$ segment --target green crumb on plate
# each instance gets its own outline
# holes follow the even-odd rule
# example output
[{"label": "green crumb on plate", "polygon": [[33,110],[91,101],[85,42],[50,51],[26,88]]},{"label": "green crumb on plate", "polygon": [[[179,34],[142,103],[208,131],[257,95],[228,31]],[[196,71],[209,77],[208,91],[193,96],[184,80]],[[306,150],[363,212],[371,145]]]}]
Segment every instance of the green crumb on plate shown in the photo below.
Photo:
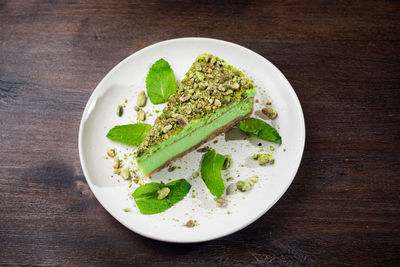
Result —
[{"label": "green crumb on plate", "polygon": [[271,154],[269,153],[264,153],[260,155],[259,154],[258,160],[257,158],[258,163],[260,166],[268,164],[273,164],[274,162],[274,160]]}]

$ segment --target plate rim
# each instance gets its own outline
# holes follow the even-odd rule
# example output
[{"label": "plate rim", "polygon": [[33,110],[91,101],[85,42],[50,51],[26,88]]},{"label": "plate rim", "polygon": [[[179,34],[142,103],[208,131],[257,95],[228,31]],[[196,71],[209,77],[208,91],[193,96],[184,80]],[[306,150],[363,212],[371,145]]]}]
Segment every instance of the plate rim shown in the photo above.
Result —
[{"label": "plate rim", "polygon": [[[230,235],[243,229],[253,223],[269,211],[286,192],[292,183],[299,169],[304,152],[306,135],[305,119],[304,118],[303,110],[297,95],[290,83],[280,70],[271,62],[263,56],[252,50],[241,45],[231,42],[218,39],[202,37],[184,37],[178,38],[169,39],[152,44],[141,49],[133,53],[122,60],[117,64],[105,75],[92,92],[86,104],[80,121],[78,139],[78,148],[81,167],[86,181],[97,200],[106,211],[120,223],[130,230],[142,236],[155,240],[173,243],[196,243],[208,241],[224,237]],[[89,111],[89,108],[95,97],[95,93],[116,70],[133,56],[145,53],[147,50],[169,43],[185,41],[195,41],[200,40],[216,42],[246,50],[248,52],[259,58],[268,62],[279,76],[289,90],[295,101],[297,107],[295,108],[301,112],[298,113],[302,130],[300,134],[301,146],[301,151],[298,156],[294,170],[291,176],[291,180],[278,196],[271,204],[266,206],[263,210],[252,219],[237,227],[233,228],[228,232],[221,234],[216,234],[202,238],[194,239],[190,241],[184,240],[175,240],[154,236],[143,231],[136,229],[118,219],[116,214],[107,208],[97,194],[89,177],[89,173],[83,159],[83,129],[85,121]]]}]

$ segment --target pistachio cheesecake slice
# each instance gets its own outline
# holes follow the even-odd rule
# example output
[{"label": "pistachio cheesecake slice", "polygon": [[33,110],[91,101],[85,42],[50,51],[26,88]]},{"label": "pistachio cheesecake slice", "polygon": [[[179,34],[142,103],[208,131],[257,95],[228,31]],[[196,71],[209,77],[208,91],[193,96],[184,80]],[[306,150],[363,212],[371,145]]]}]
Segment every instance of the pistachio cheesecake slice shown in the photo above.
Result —
[{"label": "pistachio cheesecake slice", "polygon": [[157,118],[149,133],[136,152],[137,163],[144,175],[149,175],[166,166],[169,162],[186,154],[219,134],[228,130],[238,122],[251,114],[256,92],[253,82],[240,71],[229,65],[223,60],[210,54],[204,53],[197,57],[176,91],[169,99],[162,113]]}]

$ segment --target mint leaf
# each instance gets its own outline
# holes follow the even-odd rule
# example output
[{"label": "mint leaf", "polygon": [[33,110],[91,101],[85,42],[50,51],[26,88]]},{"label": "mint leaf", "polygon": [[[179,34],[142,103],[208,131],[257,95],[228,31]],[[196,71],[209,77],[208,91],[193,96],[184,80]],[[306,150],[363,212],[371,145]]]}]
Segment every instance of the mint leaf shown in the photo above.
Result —
[{"label": "mint leaf", "polygon": [[261,139],[273,142],[277,144],[281,144],[282,142],[281,137],[278,132],[277,130],[267,123],[259,119],[255,118],[248,118],[243,121],[239,122],[238,126],[241,131],[254,135],[260,138]]},{"label": "mint leaf", "polygon": [[121,125],[113,127],[107,134],[106,137],[107,137],[112,140],[117,141],[128,144],[137,146],[140,145],[145,138],[149,132],[151,128],[151,125],[143,123],[137,123],[135,124]]},{"label": "mint leaf", "polygon": [[148,183],[137,188],[133,194],[132,195],[135,199],[138,198],[144,198],[148,196],[150,196],[155,193],[160,189],[160,183],[156,183],[155,182],[151,183]]},{"label": "mint leaf", "polygon": [[266,123],[263,121],[259,119],[253,118],[248,118],[244,120],[239,122],[239,129],[246,133],[257,135],[260,130],[263,129]]},{"label": "mint leaf", "polygon": [[163,185],[162,184],[160,188],[167,187],[171,190],[170,191],[166,199],[169,200],[172,205],[180,201],[186,196],[189,191],[191,187],[190,183],[189,183],[184,179],[179,179]]},{"label": "mint leaf", "polygon": [[136,204],[142,214],[146,214],[147,215],[160,213],[172,207],[172,204],[166,199],[158,200],[157,198],[157,194],[153,197],[151,197],[143,199],[135,199]]},{"label": "mint leaf", "polygon": [[267,123],[268,127],[264,128],[258,133],[257,137],[258,137],[261,139],[273,142],[280,145],[282,142],[281,137],[275,128],[274,128],[268,124]]},{"label": "mint leaf", "polygon": [[153,104],[161,104],[166,102],[171,95],[175,93],[177,87],[174,74],[172,69],[167,61],[161,58],[153,64],[148,73],[146,78],[146,82],[147,94]]},{"label": "mint leaf", "polygon": [[221,175],[221,171],[223,167],[226,157],[217,153],[214,149],[207,152],[204,156],[201,163],[201,176],[207,187],[213,195],[217,197],[221,197],[225,190],[225,186]]},{"label": "mint leaf", "polygon": [[[168,209],[178,202],[182,200],[186,196],[192,186],[184,179],[180,179],[166,184],[156,183],[149,183],[138,187],[132,195],[141,213],[146,214],[154,214],[162,212]],[[157,198],[159,190],[167,186],[170,190],[169,194],[165,198],[160,200]]]}]

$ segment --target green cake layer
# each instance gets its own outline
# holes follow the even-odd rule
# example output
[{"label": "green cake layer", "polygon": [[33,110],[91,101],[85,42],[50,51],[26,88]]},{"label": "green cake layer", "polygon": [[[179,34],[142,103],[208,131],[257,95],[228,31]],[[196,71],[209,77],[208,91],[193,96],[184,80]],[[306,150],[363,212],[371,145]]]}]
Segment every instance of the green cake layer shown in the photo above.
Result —
[{"label": "green cake layer", "polygon": [[246,116],[251,113],[256,92],[253,82],[237,69],[229,65],[223,60],[209,54],[204,53],[197,58],[180,84],[175,94],[170,97],[166,106],[156,120],[150,132],[139,148],[136,155],[138,165],[143,173],[147,175],[164,165],[170,160],[197,145],[215,132],[219,131],[232,122]]}]

